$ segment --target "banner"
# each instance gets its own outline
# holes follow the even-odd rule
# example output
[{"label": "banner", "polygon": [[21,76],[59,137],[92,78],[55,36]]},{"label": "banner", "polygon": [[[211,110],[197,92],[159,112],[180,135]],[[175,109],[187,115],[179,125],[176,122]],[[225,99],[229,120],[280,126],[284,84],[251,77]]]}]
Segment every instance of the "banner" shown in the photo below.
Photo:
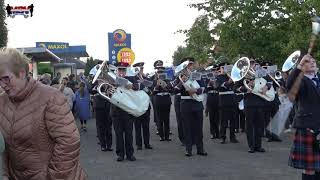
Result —
[{"label": "banner", "polygon": [[117,58],[119,51],[123,48],[131,48],[131,34],[127,34],[124,30],[120,29],[118,29],[113,32],[114,33],[108,33],[108,37],[109,53],[109,63],[113,64],[118,61],[118,56]]}]

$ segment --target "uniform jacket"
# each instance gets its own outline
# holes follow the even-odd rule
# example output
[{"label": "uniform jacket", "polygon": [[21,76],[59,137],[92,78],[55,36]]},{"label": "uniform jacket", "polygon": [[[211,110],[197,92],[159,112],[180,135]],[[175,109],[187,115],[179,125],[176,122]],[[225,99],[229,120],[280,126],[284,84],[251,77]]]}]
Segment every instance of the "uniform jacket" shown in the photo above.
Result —
[{"label": "uniform jacket", "polygon": [[0,129],[4,137],[6,145],[6,149],[3,156],[3,174],[13,180],[19,180],[23,179],[34,180],[55,180],[59,179],[74,180],[81,180],[85,179],[85,174],[83,170],[80,166],[80,136],[72,114],[66,98],[63,94],[56,89],[42,84],[30,78],[26,88],[15,97],[11,99],[5,94],[0,96]]},{"label": "uniform jacket", "polygon": [[[319,130],[320,128],[320,89],[316,87],[316,86],[312,80],[307,77],[303,77],[298,94],[297,95],[295,103],[296,107],[296,110],[294,118],[294,122],[293,126],[296,128],[309,128]],[[287,83],[288,90],[290,90],[299,74],[302,73],[300,69],[294,69],[290,74]]]}]

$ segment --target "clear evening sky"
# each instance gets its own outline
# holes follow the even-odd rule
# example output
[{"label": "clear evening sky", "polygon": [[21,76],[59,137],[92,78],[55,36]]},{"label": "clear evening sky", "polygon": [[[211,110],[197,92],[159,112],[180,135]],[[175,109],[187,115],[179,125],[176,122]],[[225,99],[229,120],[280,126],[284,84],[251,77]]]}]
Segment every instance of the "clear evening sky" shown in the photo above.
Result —
[{"label": "clear evening sky", "polygon": [[35,47],[35,42],[45,41],[60,42],[68,42],[72,45],[86,45],[89,55],[98,59],[108,59],[108,45],[107,34],[117,29],[123,29],[128,33],[132,33],[132,48],[136,55],[136,62],[146,61],[146,70],[149,72],[153,70],[152,66],[154,61],[161,58],[167,66],[172,63],[172,56],[178,45],[184,45],[185,36],[181,34],[173,34],[179,29],[189,29],[199,13],[196,9],[192,9],[187,6],[193,0],[88,0],[10,0],[5,0],[5,4],[9,4],[12,6],[27,6],[34,3],[34,17],[25,19],[23,16],[18,16],[13,19],[7,18],[9,34],[8,47]]}]

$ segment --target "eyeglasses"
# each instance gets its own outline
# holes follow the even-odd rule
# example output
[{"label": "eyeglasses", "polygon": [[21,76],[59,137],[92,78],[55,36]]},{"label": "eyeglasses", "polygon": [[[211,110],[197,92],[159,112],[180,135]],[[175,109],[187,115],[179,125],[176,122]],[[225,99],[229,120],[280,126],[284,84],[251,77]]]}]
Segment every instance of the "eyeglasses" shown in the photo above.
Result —
[{"label": "eyeglasses", "polygon": [[8,76],[2,76],[4,77],[0,77],[0,85],[5,85],[3,84],[8,85],[10,82],[11,78]]}]

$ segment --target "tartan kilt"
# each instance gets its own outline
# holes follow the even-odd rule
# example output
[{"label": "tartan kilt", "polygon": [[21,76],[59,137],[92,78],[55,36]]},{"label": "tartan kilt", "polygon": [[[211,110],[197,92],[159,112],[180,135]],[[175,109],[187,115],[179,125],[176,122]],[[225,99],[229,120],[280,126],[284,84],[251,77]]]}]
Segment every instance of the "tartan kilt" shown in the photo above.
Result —
[{"label": "tartan kilt", "polygon": [[303,169],[308,170],[319,171],[320,169],[320,151],[319,144],[316,139],[316,134],[313,133],[306,129],[297,129],[294,138],[293,146],[292,146],[289,158],[289,166],[290,166],[297,169]]}]

